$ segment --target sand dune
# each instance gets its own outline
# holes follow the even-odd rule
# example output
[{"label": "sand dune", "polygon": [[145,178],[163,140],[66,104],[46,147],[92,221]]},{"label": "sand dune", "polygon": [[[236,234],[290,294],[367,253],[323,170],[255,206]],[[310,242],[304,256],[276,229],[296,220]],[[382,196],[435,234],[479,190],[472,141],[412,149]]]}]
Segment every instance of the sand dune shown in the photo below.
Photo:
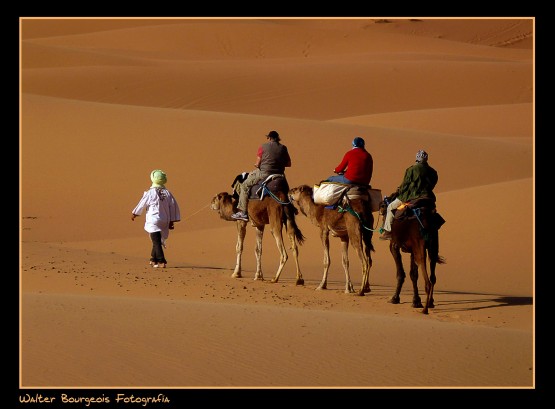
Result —
[{"label": "sand dune", "polygon": [[[124,388],[171,389],[175,402],[181,389],[214,388],[535,388],[535,247],[534,20],[525,18],[407,19],[354,18],[350,19],[27,19],[21,21],[20,246],[20,395],[28,389],[109,388],[109,395]],[[267,230],[263,243],[264,282],[254,281],[254,229],[248,228],[243,259],[244,279],[234,279],[236,225],[222,220],[208,206],[214,194],[230,190],[234,175],[252,169],[257,147],[272,128],[278,131],[291,154],[293,165],[286,173],[290,185],[313,184],[328,178],[355,136],[363,136],[374,159],[372,186],[387,194],[395,190],[418,149],[425,149],[440,177],[436,190],[438,211],[447,221],[440,231],[440,252],[448,263],[437,267],[436,306],[427,317],[411,307],[411,283],[407,276],[399,306],[388,303],[395,285],[395,266],[386,242],[375,232],[370,294],[360,298],[346,293],[338,239],[332,239],[329,290],[315,291],[323,273],[323,253],[316,227],[300,214],[297,221],[307,240],[299,252],[305,286],[295,286],[294,264],[291,257],[278,283],[270,283],[279,262],[275,241]],[[150,245],[141,217],[132,223],[129,214],[149,185],[149,172],[157,167],[168,172],[168,187],[180,202],[182,220],[171,233],[166,251],[169,268],[155,271],[147,265]],[[360,262],[351,250],[350,269],[354,286],[361,285]],[[375,228],[383,222],[375,212]]]}]

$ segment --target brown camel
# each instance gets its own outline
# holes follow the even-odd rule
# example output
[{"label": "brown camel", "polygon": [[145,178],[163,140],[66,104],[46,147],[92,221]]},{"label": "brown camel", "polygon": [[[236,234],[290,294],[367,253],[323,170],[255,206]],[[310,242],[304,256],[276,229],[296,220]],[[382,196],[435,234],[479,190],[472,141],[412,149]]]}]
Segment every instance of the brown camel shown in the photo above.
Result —
[{"label": "brown camel", "polygon": [[[304,285],[304,280],[300,271],[298,259],[298,245],[302,244],[305,239],[295,221],[295,208],[290,204],[286,204],[287,196],[285,192],[279,192],[264,197],[262,200],[254,199],[249,200],[248,207],[249,220],[252,226],[256,228],[256,244],[255,248],[256,264],[256,269],[254,280],[263,280],[261,261],[263,236],[266,225],[270,225],[271,232],[276,241],[277,246],[280,253],[280,262],[275,276],[270,282],[277,283],[288,258],[281,229],[285,226],[291,245],[296,267],[296,285]],[[241,279],[241,261],[244,238],[246,234],[246,227],[249,222],[231,218],[232,213],[237,212],[237,202],[232,195],[226,192],[221,192],[212,199],[211,209],[216,211],[223,220],[236,222],[237,226],[238,237],[236,245],[236,265],[232,277]]]},{"label": "brown camel", "polygon": [[[435,203],[428,200],[419,200],[407,206],[400,206],[396,211],[391,227],[390,251],[393,256],[396,266],[396,273],[397,283],[395,291],[389,302],[393,304],[400,304],[400,294],[406,275],[403,265],[401,252],[410,253],[410,276],[413,286],[413,295],[412,308],[423,308],[422,313],[428,314],[428,308],[434,308],[433,292],[436,281],[435,269],[437,264],[445,264],[445,259],[439,253],[439,239],[438,230],[445,221],[436,211]],[[426,301],[423,307],[419,294],[417,282],[419,269],[425,282]],[[385,217],[387,210],[387,202],[383,201],[380,205],[380,214]],[[429,258],[430,275],[428,277],[427,258]],[[395,199],[396,193],[390,195],[390,200]]]},{"label": "brown camel", "polygon": [[347,199],[347,203],[342,206],[343,212],[338,209],[329,208],[324,205],[316,204],[313,199],[313,189],[307,185],[302,185],[289,190],[289,198],[292,204],[315,225],[320,228],[320,236],[324,250],[324,271],[322,280],[316,290],[322,290],[327,288],[327,281],[330,264],[329,243],[329,235],[341,239],[342,263],[346,277],[345,293],[356,293],[350,278],[348,252],[349,242],[354,247],[361,262],[362,268],[362,282],[358,295],[362,296],[366,293],[370,292],[369,275],[372,264],[371,253],[374,249],[371,241],[373,233],[371,229],[374,220],[368,200],[358,199]]}]

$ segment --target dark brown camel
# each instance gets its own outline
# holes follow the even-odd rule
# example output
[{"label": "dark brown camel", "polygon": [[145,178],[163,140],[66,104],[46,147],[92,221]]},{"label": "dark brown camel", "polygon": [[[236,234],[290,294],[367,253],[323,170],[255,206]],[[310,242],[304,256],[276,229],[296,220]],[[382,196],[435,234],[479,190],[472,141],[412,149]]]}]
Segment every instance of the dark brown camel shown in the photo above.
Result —
[{"label": "dark brown camel", "polygon": [[327,281],[330,264],[329,243],[329,235],[341,239],[342,263],[346,277],[345,293],[356,293],[350,278],[348,252],[349,242],[354,247],[361,262],[362,268],[362,282],[358,295],[362,296],[366,293],[370,292],[369,275],[372,264],[371,253],[374,249],[371,241],[373,233],[371,229],[374,220],[368,200],[356,199],[348,199],[348,203],[342,206],[344,210],[348,209],[352,211],[344,211],[328,208],[324,205],[316,204],[313,199],[313,189],[307,185],[302,185],[289,190],[289,198],[292,204],[315,225],[320,228],[320,236],[324,250],[324,271],[322,280],[316,290],[322,290],[327,288]]},{"label": "dark brown camel", "polygon": [[[391,227],[391,238],[389,247],[395,262],[397,283],[395,291],[389,302],[393,304],[400,304],[400,294],[406,275],[403,265],[401,252],[410,253],[410,276],[413,286],[413,295],[412,308],[423,308],[422,313],[428,314],[428,308],[435,308],[433,294],[436,278],[435,269],[437,264],[445,264],[445,259],[439,253],[439,237],[438,230],[444,222],[443,218],[437,213],[434,202],[420,201],[404,208],[400,206],[396,211]],[[417,283],[419,269],[425,282],[426,302],[422,305]],[[380,214],[385,217],[387,209],[387,204],[384,200],[380,205]],[[395,199],[396,193],[390,195],[390,200]],[[429,258],[429,267],[430,275],[428,275],[427,258]]]},{"label": "dark brown camel", "polygon": [[282,229],[284,225],[290,241],[296,268],[296,285],[304,285],[304,280],[300,271],[298,259],[298,244],[304,243],[304,238],[295,221],[295,208],[290,204],[281,204],[287,202],[287,194],[283,192],[275,193],[275,198],[266,195],[263,200],[253,199],[249,200],[248,206],[249,222],[234,219],[230,216],[237,211],[237,202],[232,195],[226,192],[221,192],[212,199],[211,209],[216,211],[223,220],[236,222],[237,226],[238,237],[236,245],[236,265],[232,277],[241,279],[241,261],[244,238],[246,234],[246,226],[250,222],[252,226],[256,228],[256,245],[255,249],[256,263],[256,269],[254,280],[263,280],[262,266],[261,261],[263,236],[266,225],[270,225],[271,232],[276,241],[277,246],[280,253],[280,262],[275,276],[270,282],[277,283],[288,258],[283,238]]}]

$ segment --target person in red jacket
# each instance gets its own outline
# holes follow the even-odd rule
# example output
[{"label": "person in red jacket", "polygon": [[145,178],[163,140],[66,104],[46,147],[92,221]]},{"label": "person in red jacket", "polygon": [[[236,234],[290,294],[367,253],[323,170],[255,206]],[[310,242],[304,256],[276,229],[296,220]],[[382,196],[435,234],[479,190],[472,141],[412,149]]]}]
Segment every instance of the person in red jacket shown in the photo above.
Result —
[{"label": "person in red jacket", "polygon": [[327,181],[351,184],[370,185],[370,183],[373,171],[373,159],[370,153],[365,148],[365,142],[363,138],[359,137],[355,137],[352,143],[352,149],[346,152],[341,162],[333,171],[338,175],[330,176]]}]

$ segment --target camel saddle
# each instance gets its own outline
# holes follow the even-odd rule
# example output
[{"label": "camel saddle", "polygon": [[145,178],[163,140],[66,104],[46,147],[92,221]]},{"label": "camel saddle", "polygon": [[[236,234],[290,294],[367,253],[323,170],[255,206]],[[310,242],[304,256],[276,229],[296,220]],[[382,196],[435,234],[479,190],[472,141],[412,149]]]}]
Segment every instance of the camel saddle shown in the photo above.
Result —
[{"label": "camel saddle", "polygon": [[261,200],[269,195],[268,191],[274,194],[281,192],[287,193],[289,191],[289,187],[285,175],[281,174],[272,174],[265,179],[252,186],[249,193],[249,200]]},{"label": "camel saddle", "polygon": [[418,217],[421,219],[426,219],[430,221],[430,226],[438,230],[445,222],[442,216],[437,211],[435,201],[424,196],[423,198],[417,198],[405,203],[405,206],[393,210],[394,217],[392,221],[410,219]]},{"label": "camel saddle", "polygon": [[379,211],[380,203],[382,199],[381,189],[372,188],[370,185],[359,185],[355,184],[347,191],[346,195],[348,199],[360,199],[364,201],[369,201],[372,213]]}]

